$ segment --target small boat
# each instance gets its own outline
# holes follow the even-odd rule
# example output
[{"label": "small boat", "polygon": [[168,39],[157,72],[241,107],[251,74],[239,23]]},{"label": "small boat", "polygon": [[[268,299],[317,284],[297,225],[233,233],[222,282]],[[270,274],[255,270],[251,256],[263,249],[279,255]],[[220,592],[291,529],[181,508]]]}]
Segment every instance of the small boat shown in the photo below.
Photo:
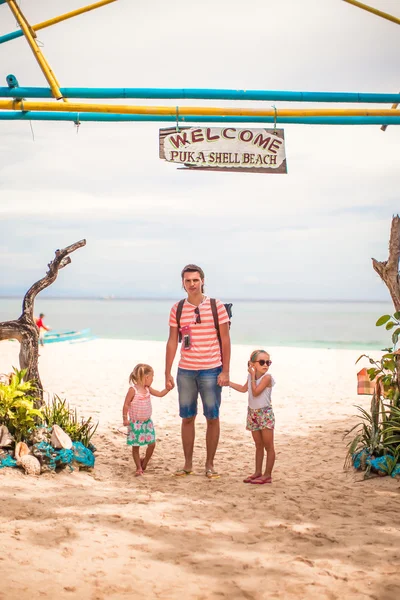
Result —
[{"label": "small boat", "polygon": [[93,337],[90,333],[90,329],[88,328],[80,331],[58,331],[52,330],[45,333],[43,340],[44,344],[60,342],[88,341],[89,339],[93,339]]}]

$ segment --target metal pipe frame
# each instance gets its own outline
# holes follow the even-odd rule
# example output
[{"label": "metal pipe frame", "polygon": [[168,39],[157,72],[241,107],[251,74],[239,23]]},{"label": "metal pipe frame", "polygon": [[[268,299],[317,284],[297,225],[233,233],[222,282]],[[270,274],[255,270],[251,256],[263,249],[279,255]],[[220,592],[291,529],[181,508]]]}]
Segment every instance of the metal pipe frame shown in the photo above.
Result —
[{"label": "metal pipe frame", "polygon": [[0,110],[20,110],[25,111],[30,110],[63,112],[67,111],[124,114],[141,114],[171,116],[183,116],[187,115],[200,116],[274,117],[279,118],[283,117],[340,116],[393,116],[393,109],[387,109],[276,109],[222,108],[209,107],[147,106],[74,103],[63,104],[52,102],[39,102],[19,100],[0,100]]},{"label": "metal pipe frame", "polygon": [[[73,17],[95,9],[116,1],[117,0],[102,0],[96,3],[70,12],[48,20],[35,25],[31,26],[31,29],[35,32],[63,21]],[[0,36],[0,44],[23,36],[24,34],[22,30],[19,30]],[[7,0],[0,0],[0,5]]]},{"label": "metal pipe frame", "polygon": [[[90,99],[130,99],[134,98],[147,99],[192,99],[215,100],[270,101],[306,102],[357,103],[372,103],[381,104],[400,103],[400,93],[371,93],[349,92],[319,92],[297,91],[265,90],[243,90],[196,88],[100,88],[63,87],[59,89],[65,98]],[[0,97],[9,98],[52,98],[51,89],[44,87],[18,87],[10,89],[9,87],[0,87]]]},{"label": "metal pipe frame", "polygon": [[393,16],[368,5],[366,5],[356,0],[344,0],[345,2],[372,13],[383,18],[393,22],[397,24],[400,24],[400,19]]},{"label": "metal pipe frame", "polygon": [[256,117],[224,116],[197,116],[193,115],[179,116],[177,121],[176,116],[166,115],[131,114],[90,113],[70,112],[12,111],[0,111],[0,120],[13,121],[19,120],[28,121],[68,121],[76,124],[83,122],[161,122],[181,124],[198,123],[259,123],[279,125],[284,123],[289,124],[330,125],[400,125],[400,116],[386,116],[382,117],[370,116],[315,116],[281,117],[277,120],[271,116]]},{"label": "metal pipe frame", "polygon": [[45,77],[48,82],[52,92],[53,97],[58,100],[62,98],[58,83],[51,69],[43,55],[34,38],[36,35],[31,29],[22,12],[13,0],[6,0],[9,7],[20,27]]}]

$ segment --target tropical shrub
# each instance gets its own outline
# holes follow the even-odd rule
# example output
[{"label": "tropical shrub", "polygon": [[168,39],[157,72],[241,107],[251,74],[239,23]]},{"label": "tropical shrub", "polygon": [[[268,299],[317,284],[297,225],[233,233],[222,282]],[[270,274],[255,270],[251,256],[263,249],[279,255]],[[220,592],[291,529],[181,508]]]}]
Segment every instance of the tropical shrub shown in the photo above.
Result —
[{"label": "tropical shrub", "polygon": [[53,425],[57,424],[69,435],[73,442],[81,442],[84,446],[89,447],[91,439],[96,431],[98,424],[93,422],[91,416],[87,419],[78,418],[77,410],[72,410],[65,400],[56,395],[40,409],[35,408],[36,397],[30,395],[34,390],[34,382],[24,380],[27,370],[18,370],[13,367],[13,373],[9,376],[0,381],[0,425],[5,425],[16,442],[23,441],[29,441],[30,435],[35,428],[41,425],[50,429]]},{"label": "tropical shrub", "polygon": [[372,397],[370,410],[369,412],[359,406],[357,407],[361,415],[361,419],[346,435],[356,431],[356,436],[349,442],[345,465],[354,462],[354,457],[361,456],[361,466],[365,471],[365,479],[370,475],[374,459],[382,459],[379,463],[379,470],[389,475],[397,471],[396,467],[400,462],[400,392],[399,388],[400,372],[400,352],[396,348],[400,334],[400,312],[396,312],[393,316],[385,315],[379,318],[375,325],[380,326],[385,325],[388,331],[395,329],[391,334],[393,346],[384,349],[380,360],[375,360],[364,354],[359,357],[356,363],[363,358],[367,358],[371,366],[367,371],[370,380],[375,382],[375,390]]},{"label": "tropical shrub", "polygon": [[89,447],[90,441],[98,427],[98,423],[95,424],[90,416],[88,419],[78,418],[77,410],[72,410],[65,399],[61,399],[58,395],[54,395],[52,400],[42,408],[45,423],[49,427],[56,425],[60,426],[70,437],[73,442],[81,442],[84,446]]},{"label": "tropical shrub", "polygon": [[13,372],[9,378],[9,382],[0,382],[0,424],[6,426],[16,442],[22,441],[26,440],[30,431],[43,421],[43,414],[41,410],[35,408],[36,397],[30,395],[30,392],[34,390],[34,385],[32,381],[24,381],[27,369],[19,370],[13,367]]}]

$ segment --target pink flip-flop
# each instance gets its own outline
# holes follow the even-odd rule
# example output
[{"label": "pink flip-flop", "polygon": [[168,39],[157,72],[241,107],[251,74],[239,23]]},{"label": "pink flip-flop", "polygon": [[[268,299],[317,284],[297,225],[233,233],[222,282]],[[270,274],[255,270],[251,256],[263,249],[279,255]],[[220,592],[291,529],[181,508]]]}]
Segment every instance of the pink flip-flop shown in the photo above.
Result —
[{"label": "pink flip-flop", "polygon": [[242,481],[245,483],[250,483],[255,479],[257,479],[261,477],[262,476],[255,476],[251,475],[249,476]]},{"label": "pink flip-flop", "polygon": [[271,484],[272,482],[272,478],[270,477],[265,479],[259,478],[254,479],[248,482],[251,484]]}]

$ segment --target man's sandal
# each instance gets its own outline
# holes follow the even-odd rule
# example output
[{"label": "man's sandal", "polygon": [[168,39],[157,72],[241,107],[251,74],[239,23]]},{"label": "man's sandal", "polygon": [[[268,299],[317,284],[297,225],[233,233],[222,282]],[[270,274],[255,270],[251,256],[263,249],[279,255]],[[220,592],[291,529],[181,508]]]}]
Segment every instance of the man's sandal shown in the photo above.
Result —
[{"label": "man's sandal", "polygon": [[176,477],[185,477],[193,474],[193,471],[185,470],[186,469],[181,469],[177,471],[173,474]]},{"label": "man's sandal", "polygon": [[220,478],[220,476],[217,472],[212,470],[213,469],[208,469],[205,474],[205,476],[209,479],[216,479]]}]

